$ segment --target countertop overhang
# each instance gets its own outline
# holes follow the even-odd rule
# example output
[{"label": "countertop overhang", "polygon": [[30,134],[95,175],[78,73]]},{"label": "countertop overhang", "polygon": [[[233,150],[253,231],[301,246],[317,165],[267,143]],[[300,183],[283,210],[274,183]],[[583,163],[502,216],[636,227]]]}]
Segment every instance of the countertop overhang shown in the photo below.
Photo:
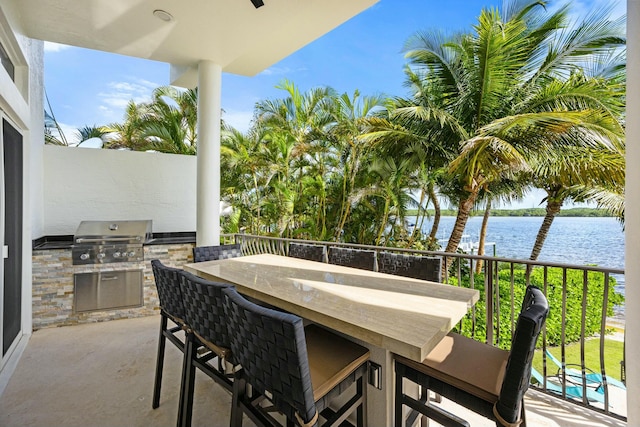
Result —
[{"label": "countertop overhang", "polygon": [[[143,245],[187,244],[196,242],[196,232],[161,232],[159,233],[153,233],[151,238]],[[46,235],[32,241],[32,250],[38,250],[69,249],[73,246],[73,235]]]}]

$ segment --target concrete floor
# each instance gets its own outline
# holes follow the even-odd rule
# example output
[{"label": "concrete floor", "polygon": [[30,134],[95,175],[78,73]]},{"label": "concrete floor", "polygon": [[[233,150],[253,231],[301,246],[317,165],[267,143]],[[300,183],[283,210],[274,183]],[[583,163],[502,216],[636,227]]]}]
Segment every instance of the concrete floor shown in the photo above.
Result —
[{"label": "concrete floor", "polygon": [[[0,426],[64,426],[71,427],[106,426],[171,426],[176,425],[182,353],[169,343],[166,347],[165,367],[160,407],[154,411],[151,406],[159,323],[159,315],[131,320],[119,320],[94,324],[41,330],[34,333],[4,393],[0,398]],[[231,396],[207,377],[199,372],[196,382],[196,399],[194,403],[194,425],[227,425]]]},{"label": "concrete floor", "polygon": [[[24,353],[0,400],[0,426],[86,427],[145,426],[172,426],[176,424],[180,372],[182,355],[172,344],[167,345],[164,376],[160,407],[155,410],[151,409],[159,317],[150,317],[60,328],[45,329],[34,332]],[[625,424],[539,393],[529,392],[527,400],[527,420],[529,426],[621,426]],[[228,426],[231,396],[207,377],[198,372],[193,420],[193,426]],[[468,419],[473,426],[495,426],[490,421],[467,414],[464,410],[447,405],[450,410]]]}]

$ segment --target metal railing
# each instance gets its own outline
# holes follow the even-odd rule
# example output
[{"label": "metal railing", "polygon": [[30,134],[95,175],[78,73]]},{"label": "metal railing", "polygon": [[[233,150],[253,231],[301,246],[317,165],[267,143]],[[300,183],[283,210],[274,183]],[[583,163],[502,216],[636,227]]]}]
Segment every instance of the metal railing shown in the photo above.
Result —
[{"label": "metal railing", "polygon": [[[485,256],[332,242],[314,241],[239,234],[223,235],[225,242],[241,243],[244,255],[267,253],[287,256],[289,243],[306,243],[325,246],[327,251],[333,246],[436,257],[443,259],[442,283],[479,289],[481,299],[457,326],[456,331],[493,345],[508,349],[520,308],[520,303],[527,285],[533,284],[541,288],[549,300],[550,314],[539,341],[539,364],[534,364],[534,375],[540,382],[531,384],[533,388],[589,409],[626,421],[626,414],[617,403],[627,395],[623,388],[625,367],[624,352],[614,353],[605,344],[615,321],[622,330],[624,325],[623,299],[613,293],[613,280],[624,284],[624,270],[608,268]],[[614,373],[605,366],[614,356],[622,360]],[[567,358],[568,349],[579,347],[579,361]],[[554,357],[548,350],[561,354]]]}]

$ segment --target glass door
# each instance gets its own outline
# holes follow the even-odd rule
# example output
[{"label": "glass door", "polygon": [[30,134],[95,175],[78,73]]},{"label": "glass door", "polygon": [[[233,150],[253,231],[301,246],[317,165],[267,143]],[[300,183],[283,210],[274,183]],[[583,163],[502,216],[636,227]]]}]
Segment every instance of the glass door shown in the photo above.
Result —
[{"label": "glass door", "polygon": [[2,333],[0,340],[0,345],[2,349],[2,362],[6,361],[22,333],[22,241],[23,219],[23,139],[22,135],[6,118],[2,118],[2,135],[0,139],[0,201],[0,234],[2,246],[2,261],[0,268],[0,277],[2,281],[0,300],[0,322]]}]

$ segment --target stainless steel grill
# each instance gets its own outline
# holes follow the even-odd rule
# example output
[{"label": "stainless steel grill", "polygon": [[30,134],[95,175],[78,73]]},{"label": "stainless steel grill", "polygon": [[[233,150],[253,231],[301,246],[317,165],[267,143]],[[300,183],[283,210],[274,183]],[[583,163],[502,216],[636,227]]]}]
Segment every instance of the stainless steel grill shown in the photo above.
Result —
[{"label": "stainless steel grill", "polygon": [[[144,261],[144,253],[143,244],[151,239],[152,225],[151,219],[138,221],[82,221],[77,228],[72,249],[72,260],[74,265],[100,265],[110,263],[139,262]],[[87,272],[82,268],[74,274],[74,309],[75,313],[136,307],[143,306],[143,270],[136,263],[126,269],[119,270],[107,266]]]},{"label": "stainless steel grill", "polygon": [[143,244],[151,238],[152,220],[134,220],[132,221],[82,221],[75,233],[72,251],[72,260],[74,265],[99,264],[108,263],[144,261]]}]

